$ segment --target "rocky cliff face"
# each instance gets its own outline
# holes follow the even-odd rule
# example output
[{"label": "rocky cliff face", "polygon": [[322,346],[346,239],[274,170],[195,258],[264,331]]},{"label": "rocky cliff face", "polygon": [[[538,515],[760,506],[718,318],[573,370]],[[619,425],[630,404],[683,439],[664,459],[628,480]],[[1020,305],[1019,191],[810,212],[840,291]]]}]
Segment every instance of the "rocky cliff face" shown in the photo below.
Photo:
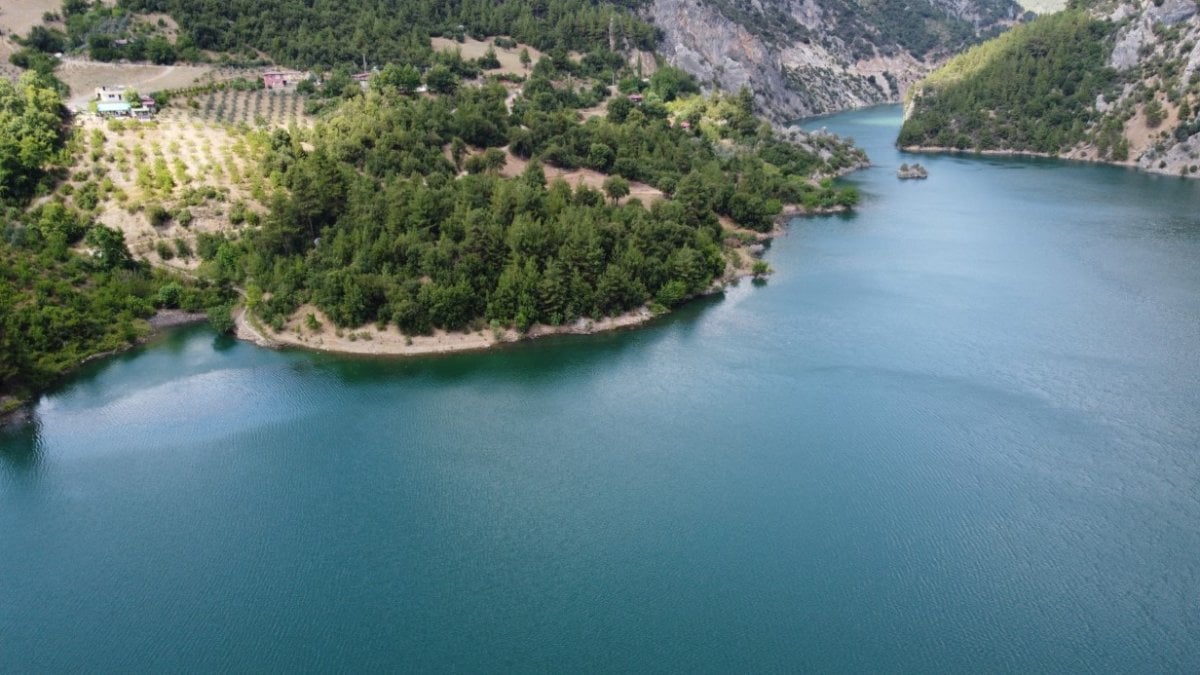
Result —
[{"label": "rocky cliff face", "polygon": [[1123,2],[1112,8],[1099,6],[1095,11],[1118,25],[1116,37],[1108,65],[1116,71],[1122,83],[1119,96],[1097,100],[1097,107],[1113,125],[1120,124],[1129,146],[1129,161],[1146,171],[1200,177],[1200,119],[1196,116],[1200,105],[1200,6],[1193,0],[1147,0],[1143,2]]},{"label": "rocky cliff face", "polygon": [[705,86],[735,91],[746,85],[754,92],[758,109],[776,121],[899,100],[906,89],[945,57],[989,32],[998,30],[1017,17],[1021,9],[1011,0],[921,0],[869,2],[862,0],[653,0],[646,12],[664,36],[659,48],[669,61],[693,73]]}]

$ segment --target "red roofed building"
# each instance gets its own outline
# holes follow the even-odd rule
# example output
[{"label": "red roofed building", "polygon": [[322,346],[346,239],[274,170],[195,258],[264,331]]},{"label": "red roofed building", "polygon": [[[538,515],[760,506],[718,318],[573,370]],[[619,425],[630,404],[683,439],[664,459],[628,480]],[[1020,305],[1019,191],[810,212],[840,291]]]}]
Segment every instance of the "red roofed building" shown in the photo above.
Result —
[{"label": "red roofed building", "polygon": [[265,71],[261,76],[265,89],[276,89],[286,87],[288,84],[285,73],[278,71]]}]

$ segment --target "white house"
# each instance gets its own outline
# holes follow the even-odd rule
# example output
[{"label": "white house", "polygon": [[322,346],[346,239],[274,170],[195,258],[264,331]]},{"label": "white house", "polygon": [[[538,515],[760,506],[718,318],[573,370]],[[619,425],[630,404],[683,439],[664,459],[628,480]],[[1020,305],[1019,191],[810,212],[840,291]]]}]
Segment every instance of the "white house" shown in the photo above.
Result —
[{"label": "white house", "polygon": [[117,103],[124,102],[125,93],[127,88],[124,86],[119,86],[111,87],[104,86],[96,88],[96,99],[101,103]]}]

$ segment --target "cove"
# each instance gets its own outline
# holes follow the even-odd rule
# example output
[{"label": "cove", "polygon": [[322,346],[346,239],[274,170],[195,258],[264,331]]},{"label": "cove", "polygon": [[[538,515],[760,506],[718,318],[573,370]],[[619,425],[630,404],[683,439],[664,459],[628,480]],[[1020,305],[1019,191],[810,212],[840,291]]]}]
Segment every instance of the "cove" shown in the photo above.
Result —
[{"label": "cove", "polygon": [[889,106],[806,122],[855,137],[878,166],[848,177],[864,194],[856,214],[795,220],[766,256],[776,271],[764,287],[745,283],[635,331],[547,339],[482,353],[388,361],[261,349],[194,328],[89,367],[37,402],[32,425],[0,435],[0,663],[4,671],[178,671],[448,670],[1197,672],[1200,655],[1200,184],[1101,166],[1016,158],[918,157],[931,173],[926,181],[898,181],[895,167],[915,158],[892,149],[901,111]]}]

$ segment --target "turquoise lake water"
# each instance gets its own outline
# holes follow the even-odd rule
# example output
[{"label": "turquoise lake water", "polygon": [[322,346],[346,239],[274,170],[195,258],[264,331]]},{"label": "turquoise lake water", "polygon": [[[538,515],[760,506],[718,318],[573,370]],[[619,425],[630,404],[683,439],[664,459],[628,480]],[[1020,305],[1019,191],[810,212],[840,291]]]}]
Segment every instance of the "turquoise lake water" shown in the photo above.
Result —
[{"label": "turquoise lake water", "polygon": [[849,177],[865,197],[856,215],[797,220],[766,254],[776,273],[764,287],[745,283],[634,332],[545,340],[487,353],[396,361],[264,350],[195,328],[90,367],[39,401],[32,426],[0,434],[0,672],[284,671],[397,669],[475,671],[1200,672],[1200,184],[1112,168],[1038,160],[924,156],[928,181],[897,181],[899,109],[890,106],[808,122],[854,136],[878,166]]}]

